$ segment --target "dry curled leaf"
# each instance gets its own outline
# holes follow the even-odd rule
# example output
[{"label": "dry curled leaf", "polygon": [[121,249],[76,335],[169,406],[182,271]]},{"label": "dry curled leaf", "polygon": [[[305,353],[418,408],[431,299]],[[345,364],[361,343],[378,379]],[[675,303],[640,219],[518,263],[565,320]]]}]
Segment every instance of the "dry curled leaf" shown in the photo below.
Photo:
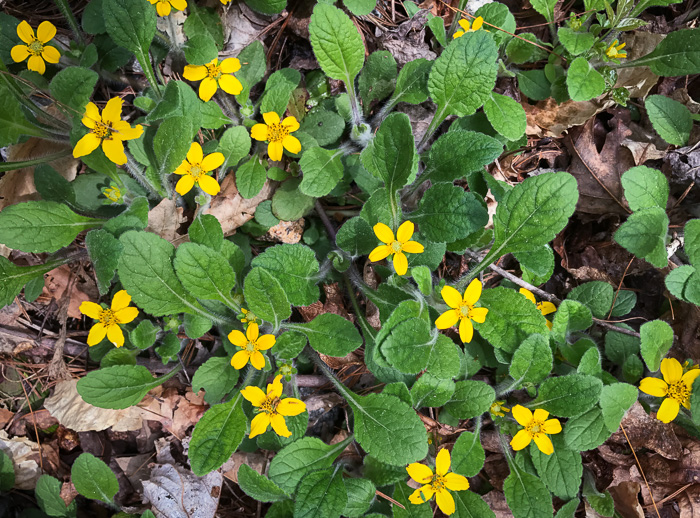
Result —
[{"label": "dry curled leaf", "polygon": [[151,509],[157,518],[214,518],[218,505],[221,492],[222,476],[219,471],[213,471],[202,477],[197,476],[190,472],[178,467],[169,464],[153,466],[149,480],[143,481],[143,494],[145,501],[151,503]]}]

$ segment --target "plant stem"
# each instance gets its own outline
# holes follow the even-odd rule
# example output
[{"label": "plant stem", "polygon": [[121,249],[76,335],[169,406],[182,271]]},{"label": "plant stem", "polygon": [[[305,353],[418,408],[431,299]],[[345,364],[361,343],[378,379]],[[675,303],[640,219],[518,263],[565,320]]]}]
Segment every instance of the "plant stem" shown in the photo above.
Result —
[{"label": "plant stem", "polygon": [[21,169],[25,167],[35,166],[40,164],[52,162],[53,161],[62,158],[71,154],[71,150],[65,150],[56,153],[29,160],[0,163],[0,172],[6,172]]},{"label": "plant stem", "polygon": [[162,99],[162,94],[160,90],[160,86],[155,77],[149,56],[140,50],[139,52],[135,54],[136,57],[146,77],[154,91],[154,93],[158,100]]},{"label": "plant stem", "polygon": [[66,19],[80,45],[83,46],[86,44],[79,26],[67,0],[54,0],[54,2],[61,12]]},{"label": "plant stem", "polygon": [[418,145],[417,148],[418,153],[422,153],[427,143],[435,132],[444,119],[444,110],[440,110],[435,113],[424,135]]},{"label": "plant stem", "polygon": [[358,99],[356,94],[353,80],[349,78],[345,83],[347,92],[349,97],[352,114],[353,126],[357,126],[359,127],[362,123],[362,116],[360,110]]},{"label": "plant stem", "polygon": [[316,198],[315,205],[315,209],[319,217],[323,223],[330,238],[333,243],[335,243],[336,237],[336,231],[331,221],[328,217],[319,200]]}]

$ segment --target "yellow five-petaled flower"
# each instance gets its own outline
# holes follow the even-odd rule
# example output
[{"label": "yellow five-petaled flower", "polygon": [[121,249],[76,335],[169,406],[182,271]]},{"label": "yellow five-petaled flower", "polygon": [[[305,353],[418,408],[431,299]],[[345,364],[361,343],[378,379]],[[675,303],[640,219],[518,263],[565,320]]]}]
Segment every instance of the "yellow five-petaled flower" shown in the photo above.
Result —
[{"label": "yellow five-petaled flower", "polygon": [[407,221],[399,226],[395,239],[393,231],[384,223],[377,223],[373,228],[375,234],[380,241],[385,244],[377,247],[370,253],[369,259],[372,262],[380,261],[393,254],[393,263],[396,273],[401,276],[406,274],[408,267],[408,260],[405,253],[422,253],[424,250],[424,246],[416,241],[411,241],[414,231],[414,225],[411,221]]},{"label": "yellow five-petaled flower", "polygon": [[483,17],[479,16],[470,23],[467,19],[460,19],[458,23],[463,30],[456,31],[453,35],[453,39],[459,38],[468,32],[474,32],[478,30],[482,27],[484,22]]},{"label": "yellow five-petaled flower", "polygon": [[35,37],[34,31],[27,21],[22,21],[17,28],[17,35],[27,45],[16,45],[11,50],[11,57],[16,62],[21,62],[28,58],[27,67],[30,71],[35,71],[43,75],[46,68],[45,61],[53,64],[59,62],[60,56],[60,52],[54,47],[46,44],[53,39],[56,33],[56,27],[48,21],[44,21],[38,26],[36,35]]},{"label": "yellow five-petaled flower", "polygon": [[268,155],[271,160],[278,161],[282,160],[283,149],[287,149],[291,153],[296,154],[301,151],[301,144],[299,140],[290,134],[299,129],[300,125],[294,116],[290,116],[281,121],[279,115],[275,112],[268,112],[263,114],[264,124],[260,123],[254,125],[251,130],[251,137],[259,141],[268,141]]},{"label": "yellow five-petaled flower", "polygon": [[241,348],[241,351],[236,352],[231,359],[231,365],[236,369],[242,369],[249,361],[254,368],[258,370],[262,369],[265,365],[265,358],[260,351],[267,350],[274,346],[276,339],[274,335],[270,334],[259,336],[259,327],[257,323],[250,323],[247,328],[245,336],[241,331],[234,330],[227,336],[232,344]]},{"label": "yellow five-petaled flower", "polygon": [[124,342],[124,335],[119,325],[130,323],[137,317],[139,312],[137,308],[129,306],[131,298],[125,290],[121,290],[114,295],[110,309],[104,309],[98,304],[88,301],[83,301],[79,309],[81,313],[100,322],[94,324],[89,333],[87,340],[88,346],[93,346],[99,343],[107,336],[108,340],[117,347],[123,346]]},{"label": "yellow five-petaled flower", "polygon": [[510,412],[510,409],[505,406],[505,401],[501,400],[502,401],[494,401],[491,406],[489,412],[493,415],[500,417],[504,417],[506,412]]},{"label": "yellow five-petaled flower", "polygon": [[186,158],[182,163],[173,173],[182,176],[176,185],[176,190],[180,195],[184,195],[190,191],[196,183],[203,191],[212,196],[218,194],[220,190],[220,186],[216,179],[207,174],[222,165],[225,160],[224,154],[217,152],[213,153],[204,157],[201,145],[197,142],[193,142],[187,154]]},{"label": "yellow five-petaled flower", "polygon": [[241,93],[243,87],[242,83],[232,74],[238,71],[241,67],[240,61],[236,58],[227,58],[220,62],[217,57],[209,63],[205,65],[186,65],[182,76],[189,81],[201,81],[199,88],[199,95],[202,100],[206,102],[210,100],[219,87],[227,93],[233,95],[237,95]]},{"label": "yellow five-petaled flower", "polygon": [[606,50],[605,53],[607,57],[612,59],[627,58],[627,52],[620,52],[620,50],[626,46],[626,43],[617,44],[619,40],[615,39]]},{"label": "yellow five-petaled flower", "polygon": [[521,450],[529,445],[533,440],[540,451],[547,455],[551,455],[554,451],[552,442],[548,435],[561,433],[562,429],[561,424],[558,419],[548,419],[550,413],[542,409],[536,409],[534,413],[524,406],[516,405],[512,410],[512,414],[515,419],[524,429],[520,430],[513,438],[510,443],[514,450]]},{"label": "yellow five-petaled flower", "polygon": [[459,331],[460,339],[465,343],[470,343],[472,339],[474,330],[472,321],[483,324],[489,309],[475,306],[481,296],[482,288],[482,283],[477,279],[473,279],[465,291],[463,296],[454,288],[447,285],[441,290],[441,294],[445,302],[451,309],[445,312],[436,320],[435,324],[438,329],[447,329],[453,326],[459,321]]},{"label": "yellow five-petaled flower", "polygon": [[[533,293],[528,290],[524,288],[520,288],[519,293],[523,295],[530,301],[535,304],[537,308],[543,316],[553,313],[557,310],[556,306],[552,302],[546,301],[540,302],[538,303]],[[551,331],[552,327],[552,322],[546,319],[546,324]]]},{"label": "yellow five-petaled flower", "polygon": [[156,10],[158,15],[162,17],[167,16],[171,13],[171,7],[178,11],[181,11],[187,8],[187,0],[149,0],[151,4],[156,5]]},{"label": "yellow five-petaled flower", "polygon": [[123,100],[117,97],[110,99],[101,114],[95,104],[89,102],[86,106],[82,122],[90,131],[78,141],[73,151],[73,157],[78,158],[90,154],[101,145],[103,151],[109,160],[118,165],[123,165],[128,161],[124,149],[123,141],[139,138],[144,130],[140,124],[132,128],[128,122],[122,120],[121,116]]},{"label": "yellow five-petaled flower", "polygon": [[243,324],[256,323],[258,323],[258,319],[256,315],[251,311],[245,308],[241,308],[241,312],[243,316],[240,320]]},{"label": "yellow five-petaled flower", "polygon": [[664,358],[660,367],[663,379],[648,377],[641,380],[639,390],[653,396],[665,398],[662,402],[657,413],[657,419],[665,423],[669,423],[677,417],[681,405],[688,409],[690,408],[690,398],[693,383],[700,374],[700,370],[696,369],[689,370],[684,375],[682,365],[675,358]]},{"label": "yellow five-petaled flower", "polygon": [[297,416],[306,410],[305,402],[295,398],[289,398],[281,399],[283,388],[281,382],[282,375],[277,375],[272,383],[267,385],[267,395],[257,386],[248,386],[241,390],[241,395],[255,407],[258,414],[252,419],[249,439],[265,432],[270,424],[277,435],[290,438],[291,433],[287,427],[284,416]]},{"label": "yellow five-petaled flower", "polygon": [[466,477],[458,474],[449,472],[451,461],[450,454],[447,449],[441,449],[436,458],[435,474],[426,464],[412,463],[406,468],[410,477],[419,484],[423,484],[421,488],[415,490],[409,497],[409,501],[413,504],[421,504],[428,501],[435,495],[437,504],[441,511],[447,515],[455,513],[455,502],[449,491],[460,491],[469,489],[469,483]]}]

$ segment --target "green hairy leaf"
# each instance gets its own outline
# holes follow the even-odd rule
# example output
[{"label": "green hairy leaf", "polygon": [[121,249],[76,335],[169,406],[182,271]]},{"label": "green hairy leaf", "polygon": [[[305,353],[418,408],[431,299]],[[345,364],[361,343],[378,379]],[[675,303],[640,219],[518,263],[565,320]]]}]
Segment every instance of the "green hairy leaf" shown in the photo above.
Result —
[{"label": "green hairy leaf", "polygon": [[269,478],[282,490],[289,494],[294,493],[304,476],[314,471],[329,468],[337,457],[347,445],[347,441],[328,446],[316,437],[304,437],[290,444],[277,453],[270,463],[268,473]]},{"label": "green hairy leaf", "polygon": [[93,371],[78,381],[77,388],[78,392],[85,402],[97,407],[111,409],[121,409],[136,405],[141,401],[148,391],[160,385],[174,375],[178,371],[172,371],[168,374],[159,378],[154,378],[144,366],[118,365]]},{"label": "green hairy leaf", "polygon": [[265,502],[273,502],[286,500],[290,497],[272,481],[251,468],[247,465],[243,464],[239,469],[238,474],[238,482],[241,488],[245,493],[256,501]]},{"label": "green hairy leaf", "polygon": [[364,46],[359,32],[348,16],[339,9],[327,4],[319,3],[314,8],[309,27],[309,35],[312,47],[319,64],[328,77],[342,81],[351,85],[364,64]]},{"label": "green hairy leaf", "polygon": [[384,120],[370,145],[363,151],[361,156],[362,164],[368,171],[385,183],[387,189],[391,192],[405,185],[417,166],[417,159],[411,124],[407,115],[395,112]]},{"label": "green hairy leaf", "polygon": [[656,46],[652,52],[638,59],[628,62],[623,66],[648,66],[655,74],[665,77],[681,76],[700,73],[700,29],[682,29],[671,32]]},{"label": "green hairy leaf", "polygon": [[101,460],[89,453],[82,453],[75,461],[71,469],[71,480],[77,491],[82,495],[88,498],[102,501],[108,504],[112,503],[114,497],[120,488],[116,476],[108,466]]},{"label": "green hairy leaf", "polygon": [[650,371],[654,372],[659,370],[660,366],[661,360],[671,348],[674,339],[673,330],[670,325],[661,320],[654,320],[645,323],[640,327],[641,343],[640,349],[641,355]]},{"label": "green hairy leaf", "polygon": [[298,486],[294,509],[294,516],[300,518],[315,518],[319,516],[340,516],[348,502],[347,493],[343,480],[342,468],[331,469],[318,471],[309,474],[304,477]]},{"label": "green hairy leaf", "polygon": [[599,379],[592,376],[580,374],[569,374],[571,375],[549,378],[540,385],[538,397],[530,406],[534,408],[542,408],[559,417],[572,417],[580,415],[592,408],[598,402],[602,388],[602,383]]},{"label": "green hairy leaf", "polygon": [[668,262],[666,251],[665,241],[668,230],[669,220],[664,209],[654,207],[634,212],[618,229],[614,235],[615,241],[632,253],[659,268],[665,267]]},{"label": "green hairy leaf", "polygon": [[588,61],[582,57],[578,57],[571,63],[566,77],[566,81],[569,94],[572,100],[577,101],[587,101],[592,99],[603,93],[605,89],[605,81],[602,75],[590,65]]},{"label": "green hairy leaf", "polygon": [[514,463],[510,463],[511,471],[510,475],[505,479],[503,489],[507,503],[515,518],[551,518],[553,514],[552,501],[551,496],[544,483],[537,477],[518,468]]},{"label": "green hairy leaf", "polygon": [[663,139],[670,144],[679,146],[683,146],[687,144],[693,124],[691,114],[687,107],[679,102],[664,96],[658,95],[652,95],[646,98],[645,106],[651,122],[654,128]]},{"label": "green hairy leaf", "polygon": [[278,329],[282,321],[291,316],[291,307],[288,299],[279,281],[271,274],[266,270],[262,268],[253,268],[246,277],[244,283],[244,293],[246,301],[250,310],[264,320],[272,323],[275,329]]},{"label": "green hairy leaf", "polygon": [[321,353],[330,356],[343,357],[360,347],[362,343],[362,338],[353,324],[339,315],[328,313],[323,313],[310,322],[304,324],[286,323],[283,327],[306,335],[312,348]]}]

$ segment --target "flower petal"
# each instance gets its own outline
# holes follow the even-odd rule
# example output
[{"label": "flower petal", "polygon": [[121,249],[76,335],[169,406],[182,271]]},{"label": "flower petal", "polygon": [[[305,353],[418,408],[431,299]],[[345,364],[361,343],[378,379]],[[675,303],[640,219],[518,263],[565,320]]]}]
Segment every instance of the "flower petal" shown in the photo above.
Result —
[{"label": "flower petal", "polygon": [[187,1],[185,0],[169,0],[172,7],[176,9],[177,10],[181,11],[187,8]]},{"label": "flower petal", "polygon": [[251,428],[249,438],[252,438],[265,432],[270,424],[270,418],[268,414],[264,412],[261,412],[252,419],[251,424]]},{"label": "flower petal", "polygon": [[171,7],[170,3],[166,2],[158,2],[156,6],[157,11],[158,15],[162,17],[167,16],[169,15],[171,11]]},{"label": "flower petal", "polygon": [[27,21],[23,20],[17,27],[17,34],[24,43],[29,44],[33,42],[35,38],[34,37],[34,31]]},{"label": "flower petal", "polygon": [[261,335],[257,340],[257,346],[259,350],[267,350],[274,346],[276,342],[275,336],[271,334]]},{"label": "flower petal", "polygon": [[107,328],[101,323],[95,323],[90,330],[87,340],[88,346],[93,346],[99,344],[105,337],[107,333]]},{"label": "flower petal", "polygon": [[446,490],[436,491],[436,502],[439,509],[445,514],[449,516],[455,512],[455,504],[453,496]]},{"label": "flower petal", "polygon": [[56,36],[56,28],[50,21],[44,21],[40,23],[37,29],[37,39],[43,44],[47,43]]},{"label": "flower petal", "polygon": [[451,463],[450,452],[446,448],[442,448],[438,453],[436,457],[436,473],[441,476],[443,476],[449,471]]},{"label": "flower petal", "polygon": [[459,26],[465,31],[469,31],[470,27],[470,23],[469,20],[463,18],[458,21]]},{"label": "flower petal", "polygon": [[527,408],[521,405],[517,405],[512,408],[512,414],[517,423],[523,426],[527,426],[532,422],[533,418],[533,413]]},{"label": "flower petal", "polygon": [[119,324],[126,324],[132,322],[138,316],[139,312],[138,308],[134,307],[128,307],[115,312],[114,316]]},{"label": "flower petal", "polygon": [[238,347],[245,347],[249,341],[246,337],[241,331],[237,330],[232,330],[228,335],[229,341],[234,345]]},{"label": "flower petal", "polygon": [[287,426],[285,420],[283,416],[278,414],[273,414],[270,418],[273,430],[280,436],[285,437],[289,437],[292,435]]},{"label": "flower petal", "polygon": [[417,488],[409,497],[409,502],[413,504],[418,505],[425,503],[425,501],[422,494],[421,488]]},{"label": "flower petal", "polygon": [[190,147],[186,156],[187,160],[190,164],[200,164],[203,160],[203,151],[200,144],[197,142],[192,142]]},{"label": "flower petal", "polygon": [[248,362],[250,358],[250,354],[245,349],[234,354],[231,360],[231,364],[235,369],[239,370],[243,368]]},{"label": "flower petal", "polygon": [[121,120],[121,116],[123,104],[123,100],[118,97],[112,97],[107,103],[105,107],[102,112],[102,119],[104,122],[115,123]]},{"label": "flower petal", "polygon": [[453,39],[456,39],[464,35],[465,33],[465,31],[461,30],[457,31],[453,34]]},{"label": "flower petal", "polygon": [[405,275],[407,271],[408,267],[408,261],[406,256],[403,252],[399,252],[393,255],[393,262],[394,268],[396,272],[399,276]]},{"label": "flower petal", "polygon": [[553,445],[551,439],[547,435],[543,434],[538,434],[534,436],[534,441],[539,450],[546,455],[551,455],[554,450]]},{"label": "flower petal", "polygon": [[184,67],[183,78],[189,81],[199,81],[203,79],[207,76],[207,68],[202,65],[187,65]]},{"label": "flower petal", "polygon": [[547,434],[559,434],[562,430],[561,422],[557,419],[548,419],[543,424],[542,431]]},{"label": "flower petal", "polygon": [[534,410],[533,416],[533,420],[543,422],[547,420],[549,416],[549,412],[541,408],[538,408]]},{"label": "flower petal", "polygon": [[484,323],[489,310],[486,308],[481,307],[477,308],[473,308],[470,312],[469,315],[471,319],[475,322],[480,323]]},{"label": "flower petal", "polygon": [[450,328],[458,322],[459,318],[457,310],[450,309],[442,314],[435,322],[436,327],[441,330]]},{"label": "flower petal", "polygon": [[451,286],[445,285],[441,291],[441,295],[443,299],[448,306],[453,309],[457,309],[460,305],[462,301],[462,296],[458,290]]},{"label": "flower petal", "polygon": [[79,140],[75,146],[73,152],[73,157],[77,158],[88,155],[98,148],[102,140],[94,134],[92,132],[88,133]]},{"label": "flower petal", "polygon": [[389,256],[392,252],[392,248],[387,245],[381,245],[373,249],[368,258],[370,262],[377,262],[382,260]]},{"label": "flower petal", "polygon": [[424,246],[416,241],[408,241],[402,244],[402,250],[407,253],[424,253]]},{"label": "flower petal", "polygon": [[290,133],[297,131],[299,129],[300,125],[296,118],[294,116],[290,116],[282,120],[281,124],[287,128]]},{"label": "flower petal", "polygon": [[21,62],[25,60],[30,54],[27,45],[15,45],[11,50],[11,56],[14,62]]},{"label": "flower petal", "polygon": [[280,398],[282,394],[283,388],[281,381],[282,375],[277,375],[274,379],[272,383],[267,385],[267,393],[268,397],[275,398]]},{"label": "flower petal", "polygon": [[463,343],[470,343],[473,337],[473,331],[474,329],[471,320],[465,318],[461,320],[459,327],[459,331],[460,337]]},{"label": "flower petal", "polygon": [[118,165],[122,165],[126,164],[127,160],[126,155],[124,151],[124,146],[121,140],[104,139],[102,142],[102,149],[105,154],[109,160]]},{"label": "flower petal", "polygon": [[538,308],[543,316],[546,315],[556,312],[557,308],[552,302],[546,301],[544,301],[538,304]]},{"label": "flower petal", "polygon": [[268,138],[268,129],[267,125],[258,123],[254,125],[251,130],[251,137],[256,140],[261,141],[266,141]]},{"label": "flower petal", "polygon": [[246,336],[249,342],[254,342],[258,339],[259,335],[259,325],[256,323],[251,323],[247,328],[246,332]]},{"label": "flower petal", "polygon": [[258,351],[253,351],[250,356],[250,360],[251,364],[255,369],[260,370],[265,367],[265,358],[263,354]]},{"label": "flower petal", "polygon": [[120,290],[114,295],[111,306],[111,311],[117,311],[125,308],[129,305],[131,301],[131,297],[126,290]]},{"label": "flower petal", "polygon": [[474,305],[479,299],[481,295],[482,289],[482,282],[478,279],[473,279],[467,288],[464,294],[463,301],[470,305]]},{"label": "flower petal", "polygon": [[647,377],[642,379],[639,386],[639,390],[647,394],[657,397],[665,397],[668,392],[668,385],[663,379],[651,377]]},{"label": "flower petal", "polygon": [[206,193],[212,196],[216,196],[220,191],[220,186],[217,180],[211,176],[205,175],[201,177],[197,182],[200,188]]},{"label": "flower petal", "polygon": [[284,148],[288,150],[290,153],[297,154],[301,151],[301,143],[295,136],[288,135],[282,140],[282,144]]},{"label": "flower petal", "polygon": [[216,80],[209,77],[205,77],[201,82],[199,88],[199,96],[203,101],[207,102],[211,99],[218,89],[218,85]]},{"label": "flower petal", "polygon": [[473,20],[472,26],[472,30],[475,31],[480,29],[483,25],[484,19],[480,16]]},{"label": "flower petal", "polygon": [[124,335],[122,329],[118,325],[114,324],[107,327],[107,337],[110,342],[118,348],[124,346]]},{"label": "flower petal", "polygon": [[420,484],[425,484],[429,482],[433,477],[433,473],[431,469],[424,464],[420,463],[410,463],[406,468],[408,474],[412,479]]},{"label": "flower petal", "polygon": [[205,171],[209,172],[214,170],[221,166],[224,162],[225,158],[223,154],[219,152],[215,152],[208,155],[201,161],[201,166]]},{"label": "flower petal", "polygon": [[454,473],[447,473],[444,478],[445,484],[448,490],[454,491],[467,490],[470,486],[469,482],[467,478],[461,475]]},{"label": "flower petal", "polygon": [[693,383],[698,376],[700,376],[700,369],[694,369],[689,371],[682,376],[682,380],[688,389],[692,391],[692,387]]},{"label": "flower petal", "polygon": [[120,120],[112,125],[114,132],[113,131],[114,138],[117,138],[122,141],[127,140],[131,140],[139,138],[143,132],[143,128],[140,124],[132,128],[130,124],[126,121]]},{"label": "flower petal", "polygon": [[669,423],[675,419],[678,415],[680,406],[678,402],[674,399],[669,398],[665,398],[659,408],[657,415],[657,419],[665,423]]},{"label": "flower petal", "polygon": [[232,75],[228,74],[225,74],[219,77],[218,83],[220,88],[225,92],[231,95],[237,95],[241,93],[243,89],[242,83],[236,78]]},{"label": "flower petal", "polygon": [[80,306],[79,309],[81,313],[93,319],[98,320],[101,316],[104,309],[98,304],[93,302],[87,301],[83,301]]},{"label": "flower petal", "polygon": [[259,407],[263,404],[267,397],[263,390],[256,386],[248,386],[241,390],[241,396],[247,400],[255,407]]},{"label": "flower petal", "polygon": [[669,385],[671,385],[681,380],[683,373],[683,369],[679,361],[674,358],[664,358],[661,362],[660,369],[664,379]]},{"label": "flower petal", "polygon": [[235,58],[226,58],[219,64],[222,73],[227,74],[231,74],[236,72],[241,69],[241,64],[239,59]]},{"label": "flower petal", "polygon": [[177,183],[175,188],[177,193],[183,196],[189,192],[195,184],[195,179],[190,175],[188,174],[181,177]]},{"label": "flower petal", "polygon": [[520,430],[513,438],[510,443],[511,447],[516,451],[522,450],[529,445],[532,439],[532,435],[525,430]]},{"label": "flower petal", "polygon": [[[95,122],[101,122],[102,120],[99,109],[94,103],[88,102],[85,108],[85,112],[83,118],[83,124],[86,117]],[[88,127],[94,127],[94,125]]]},{"label": "flower petal", "polygon": [[28,70],[35,71],[42,75],[45,73],[46,68],[44,60],[39,56],[30,56],[28,60],[27,65]]},{"label": "flower petal", "polygon": [[519,293],[526,297],[529,301],[536,304],[536,299],[533,293],[528,290],[524,288],[520,288]]},{"label": "flower petal", "polygon": [[382,242],[386,244],[391,244],[394,240],[394,234],[390,227],[383,223],[379,222],[373,226],[373,230],[378,239]]},{"label": "flower petal", "polygon": [[281,123],[280,122],[280,118],[279,116],[276,112],[272,111],[271,112],[267,112],[263,114],[263,118],[265,122],[268,126]]},{"label": "flower petal", "polygon": [[280,414],[284,416],[294,416],[298,415],[302,413],[306,410],[306,406],[304,402],[298,399],[294,398],[285,398],[279,402],[276,410]]},{"label": "flower petal", "polygon": [[410,240],[414,232],[415,226],[412,221],[406,221],[400,225],[397,231],[397,239],[400,243],[404,243]]},{"label": "flower petal", "polygon": [[276,161],[281,161],[283,154],[283,146],[282,142],[278,141],[268,143],[268,155],[271,160]]}]

